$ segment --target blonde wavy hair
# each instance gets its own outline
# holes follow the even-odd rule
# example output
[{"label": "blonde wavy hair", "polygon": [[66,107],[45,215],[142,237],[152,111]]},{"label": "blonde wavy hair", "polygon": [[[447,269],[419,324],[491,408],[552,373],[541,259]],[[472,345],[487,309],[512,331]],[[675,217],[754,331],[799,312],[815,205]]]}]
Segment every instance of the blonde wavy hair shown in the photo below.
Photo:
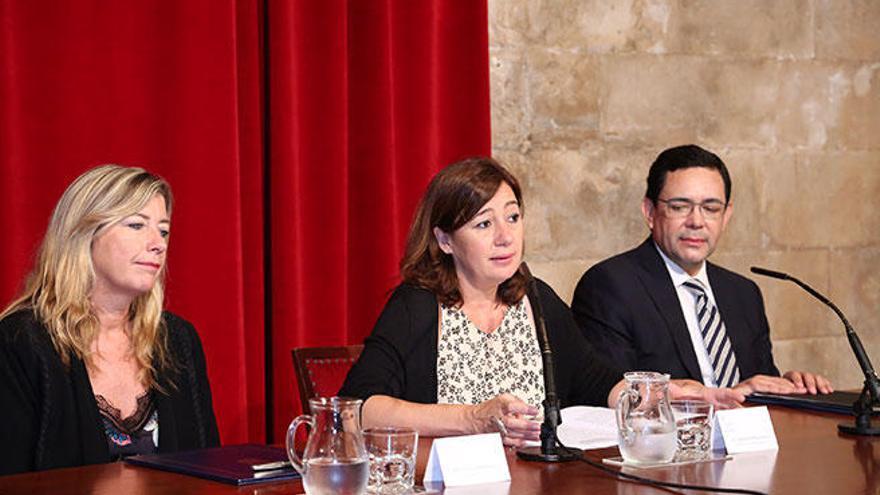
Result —
[{"label": "blonde wavy hair", "polygon": [[[54,210],[32,271],[26,279],[24,290],[0,315],[0,319],[20,310],[32,310],[35,316],[47,329],[52,342],[65,366],[70,366],[71,355],[80,358],[89,366],[93,365],[91,347],[98,334],[100,324],[90,302],[90,296],[96,278],[91,255],[92,242],[100,230],[142,210],[153,197],[160,195],[164,200],[169,217],[172,209],[171,188],[165,180],[140,168],[104,165],[89,170],[78,177],[64,192]],[[157,368],[173,367],[167,348],[167,333],[162,317],[165,270],[164,265],[152,289],[134,299],[129,308],[130,335],[132,352],[140,368],[138,378],[145,386],[161,390],[157,378]]]}]

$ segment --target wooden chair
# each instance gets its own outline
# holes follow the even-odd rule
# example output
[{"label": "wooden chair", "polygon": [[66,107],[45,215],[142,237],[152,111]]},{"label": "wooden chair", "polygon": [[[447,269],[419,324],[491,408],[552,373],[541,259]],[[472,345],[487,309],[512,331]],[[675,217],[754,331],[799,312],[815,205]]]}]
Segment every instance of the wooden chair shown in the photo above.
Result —
[{"label": "wooden chair", "polygon": [[335,396],[341,387],[349,370],[363,350],[363,345],[349,345],[351,346],[313,347],[296,348],[291,351],[303,412],[310,413],[309,399],[322,396]]}]

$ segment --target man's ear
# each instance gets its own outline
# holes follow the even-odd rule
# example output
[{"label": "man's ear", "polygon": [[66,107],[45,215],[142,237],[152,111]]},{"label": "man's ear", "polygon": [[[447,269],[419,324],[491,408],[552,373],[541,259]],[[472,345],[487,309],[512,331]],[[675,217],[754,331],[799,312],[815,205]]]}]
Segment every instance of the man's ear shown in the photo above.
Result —
[{"label": "man's ear", "polygon": [[733,203],[731,200],[727,205],[722,217],[722,222],[721,229],[722,233],[725,229],[732,215],[733,211]]},{"label": "man's ear", "polygon": [[440,248],[444,253],[448,254],[452,254],[451,240],[450,235],[438,227],[434,227],[432,231],[437,241]]},{"label": "man's ear", "polygon": [[654,219],[656,212],[656,207],[653,201],[649,197],[644,197],[642,204],[642,212],[647,224],[649,229],[653,231]]}]

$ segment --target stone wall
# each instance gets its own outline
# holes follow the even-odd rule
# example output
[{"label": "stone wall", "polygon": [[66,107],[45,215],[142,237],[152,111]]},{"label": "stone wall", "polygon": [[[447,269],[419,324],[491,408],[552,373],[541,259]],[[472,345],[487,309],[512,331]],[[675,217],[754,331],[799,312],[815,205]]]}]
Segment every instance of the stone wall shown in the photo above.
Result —
[{"label": "stone wall", "polygon": [[[792,272],[837,302],[860,333],[876,365],[880,366],[880,152],[880,2],[874,0],[489,0],[493,141],[496,156],[509,165],[524,185],[526,209],[526,255],[535,272],[550,282],[567,302],[580,275],[593,263],[640,243],[648,233],[639,209],[648,167],[659,151],[674,144],[697,143],[719,154],[732,171],[734,214],[713,261],[744,274],[752,264]],[[861,377],[837,318],[793,284],[761,278],[777,363],[781,369],[810,369],[830,376],[838,388],[860,387]]]}]

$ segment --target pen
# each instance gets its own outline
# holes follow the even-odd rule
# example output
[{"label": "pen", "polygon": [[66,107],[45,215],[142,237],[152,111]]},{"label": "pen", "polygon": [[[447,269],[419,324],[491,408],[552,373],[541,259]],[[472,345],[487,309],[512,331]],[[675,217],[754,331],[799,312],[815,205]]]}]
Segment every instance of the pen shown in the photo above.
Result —
[{"label": "pen", "polygon": [[491,419],[493,423],[496,427],[503,437],[508,435],[508,431],[505,425],[501,419],[497,417],[493,416]]},{"label": "pen", "polygon": [[292,467],[289,461],[279,461],[277,462],[272,462],[252,465],[251,468],[254,471],[264,471],[288,468]]},{"label": "pen", "polygon": [[292,470],[288,469],[275,469],[277,470],[261,471],[256,471],[252,474],[254,479],[259,479],[273,477],[284,474],[290,475]]}]

